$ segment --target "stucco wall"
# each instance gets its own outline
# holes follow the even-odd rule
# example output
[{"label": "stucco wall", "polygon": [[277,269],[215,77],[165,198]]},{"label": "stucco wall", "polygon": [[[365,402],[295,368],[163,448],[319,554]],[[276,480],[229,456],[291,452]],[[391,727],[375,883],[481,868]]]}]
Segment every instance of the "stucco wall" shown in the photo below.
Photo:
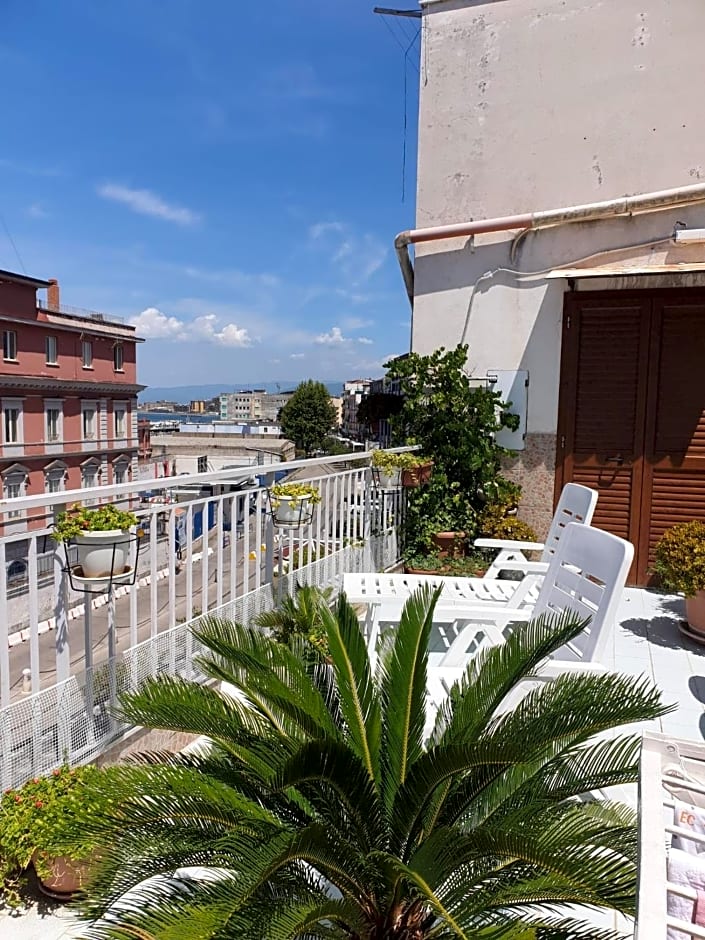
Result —
[{"label": "stucco wall", "polygon": [[[432,0],[424,4],[420,106],[417,226],[422,227],[559,207],[691,184],[705,178],[705,155],[702,148],[704,58],[698,49],[705,31],[705,4],[700,0],[501,0]],[[512,264],[508,250],[514,233],[419,245],[416,254],[416,293],[411,345],[421,353],[467,340],[470,345],[470,368],[477,376],[495,368],[529,370],[528,432],[531,436],[556,433],[563,281],[523,280],[505,272],[482,276],[508,266],[526,273],[576,261],[594,253],[667,236],[678,219],[705,228],[705,206],[543,231],[529,236]]]}]

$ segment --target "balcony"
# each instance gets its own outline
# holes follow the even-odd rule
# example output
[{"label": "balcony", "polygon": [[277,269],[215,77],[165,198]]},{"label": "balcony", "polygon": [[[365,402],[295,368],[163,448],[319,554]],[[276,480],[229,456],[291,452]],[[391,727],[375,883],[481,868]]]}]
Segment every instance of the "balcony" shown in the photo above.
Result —
[{"label": "balcony", "polygon": [[74,502],[113,501],[138,513],[141,537],[131,550],[137,571],[134,585],[114,585],[102,595],[77,590],[67,572],[65,550],[50,539],[51,528],[0,535],[0,786],[16,786],[65,762],[80,763],[96,760],[132,730],[115,719],[111,709],[121,691],[136,687],[148,676],[167,673],[205,681],[196,661],[200,650],[190,628],[204,613],[246,622],[274,605],[299,582],[338,588],[343,572],[388,569],[400,559],[399,526],[404,507],[403,491],[376,491],[367,455],[288,462],[285,468],[296,478],[316,482],[322,497],[310,525],[297,529],[276,528],[267,510],[266,486],[274,482],[275,468],[269,468],[253,483],[255,466],[0,501],[0,512],[6,523],[10,512],[43,510],[47,518]]}]

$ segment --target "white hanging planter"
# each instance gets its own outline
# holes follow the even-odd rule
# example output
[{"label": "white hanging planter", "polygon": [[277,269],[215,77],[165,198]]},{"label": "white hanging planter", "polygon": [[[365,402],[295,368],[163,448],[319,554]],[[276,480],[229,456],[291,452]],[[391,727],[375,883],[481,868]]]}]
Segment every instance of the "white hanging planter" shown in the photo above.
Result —
[{"label": "white hanging planter", "polygon": [[74,577],[88,580],[105,579],[114,581],[129,578],[133,570],[127,566],[131,541],[130,532],[117,529],[104,531],[85,531],[75,537],[72,542],[76,549],[77,559],[75,567],[81,569],[80,574],[74,570]]},{"label": "white hanging planter", "polygon": [[374,473],[379,488],[384,490],[391,489],[398,489],[401,485],[401,472],[399,468],[388,472],[376,467]]},{"label": "white hanging planter", "polygon": [[278,496],[273,505],[274,520],[277,524],[295,526],[305,525],[311,522],[313,510],[310,496],[298,496],[294,497]]}]

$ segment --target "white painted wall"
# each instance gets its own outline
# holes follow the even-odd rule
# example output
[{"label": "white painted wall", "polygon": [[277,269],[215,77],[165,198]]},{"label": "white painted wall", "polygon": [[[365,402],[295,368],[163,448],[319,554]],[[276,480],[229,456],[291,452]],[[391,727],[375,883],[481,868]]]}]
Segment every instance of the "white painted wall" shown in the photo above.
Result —
[{"label": "white painted wall", "polygon": [[[424,5],[420,103],[417,226],[423,227],[560,207],[691,184],[705,178],[705,153],[703,149],[705,61],[700,49],[705,31],[705,1],[693,0],[428,0]],[[483,278],[486,273],[510,266],[509,249],[513,233],[419,245],[416,254],[416,293],[412,332],[412,349],[424,353],[465,340],[470,344],[470,368],[477,376],[494,369],[527,369],[530,374],[528,432],[556,432],[563,281],[521,280],[505,271]],[[573,262],[597,252],[669,236],[677,219],[705,228],[705,206],[536,232],[524,242],[514,267],[525,273]]]}]

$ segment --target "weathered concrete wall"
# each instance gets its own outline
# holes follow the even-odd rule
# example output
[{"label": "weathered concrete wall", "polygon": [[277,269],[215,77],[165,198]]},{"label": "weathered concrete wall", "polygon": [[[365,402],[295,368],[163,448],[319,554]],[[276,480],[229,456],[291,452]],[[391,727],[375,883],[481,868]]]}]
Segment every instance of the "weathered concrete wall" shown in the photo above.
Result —
[{"label": "weathered concrete wall", "polygon": [[[705,155],[703,148],[705,61],[699,49],[705,30],[705,2],[697,0],[427,0],[424,6],[420,107],[417,226],[430,226],[560,207],[691,184],[705,178]],[[424,353],[441,345],[470,344],[470,369],[478,376],[495,369],[529,370],[528,451],[514,470],[523,480],[541,475],[543,492],[552,473],[553,445],[546,438],[556,432],[562,305],[566,282],[546,279],[524,280],[499,268],[536,273],[605,251],[669,236],[677,219],[705,228],[705,206],[541,231],[525,239],[514,263],[510,259],[511,233],[419,245],[416,254],[416,294],[412,336],[413,350]],[[536,506],[537,523],[546,510]],[[686,283],[703,283],[701,274]],[[534,467],[527,478],[525,462]]]}]

